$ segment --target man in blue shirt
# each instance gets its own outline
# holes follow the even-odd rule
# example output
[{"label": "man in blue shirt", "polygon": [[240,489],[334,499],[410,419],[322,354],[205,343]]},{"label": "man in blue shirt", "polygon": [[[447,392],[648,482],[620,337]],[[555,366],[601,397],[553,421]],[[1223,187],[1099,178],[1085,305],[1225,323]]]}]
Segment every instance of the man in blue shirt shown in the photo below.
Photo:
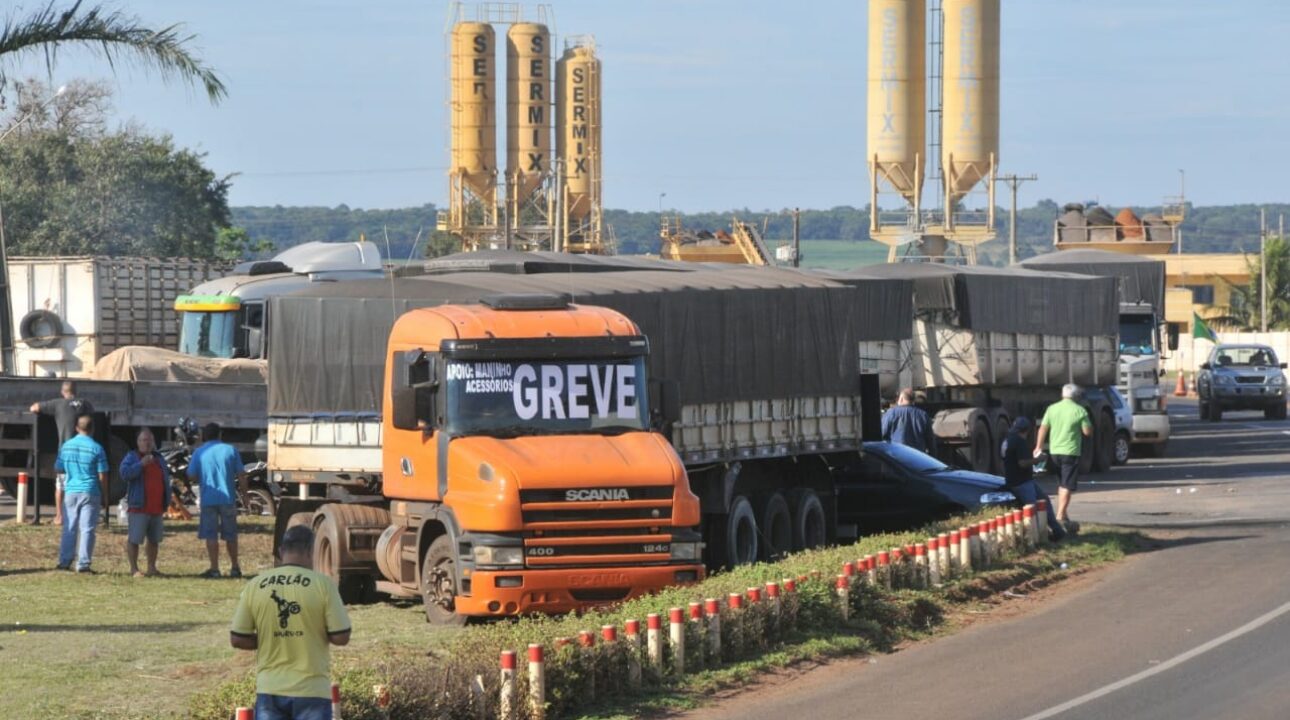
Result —
[{"label": "man in blue shirt", "polygon": [[1014,420],[1001,446],[1001,453],[1003,460],[1005,484],[1022,505],[1035,504],[1040,498],[1047,503],[1047,520],[1051,539],[1058,542],[1065,537],[1066,531],[1057,520],[1053,503],[1045,492],[1034,479],[1034,465],[1036,461],[1031,452],[1029,436],[1032,424],[1027,417],[1021,416]]},{"label": "man in blue shirt", "polygon": [[98,513],[103,504],[102,498],[106,496],[108,465],[106,454],[101,446],[91,436],[93,425],[90,415],[81,415],[75,422],[77,435],[63,444],[59,451],[55,466],[56,472],[65,474],[64,512],[65,516],[60,543],[58,569],[70,570],[75,550],[78,573],[93,573],[91,565],[96,536]]},{"label": "man in blue shirt", "polygon": [[199,480],[200,506],[198,538],[205,541],[210,564],[209,569],[201,575],[207,578],[220,578],[218,540],[221,536],[225,541],[231,564],[229,577],[242,578],[238,556],[236,498],[246,495],[246,480],[243,463],[237,450],[221,440],[221,427],[216,423],[209,423],[202,428],[203,444],[194,451],[188,465],[187,472],[189,478]]},{"label": "man in blue shirt", "polygon": [[913,404],[914,394],[912,388],[904,388],[899,393],[896,406],[889,409],[882,418],[882,437],[886,441],[907,446],[931,455],[935,454],[936,446],[931,420],[927,413]]}]

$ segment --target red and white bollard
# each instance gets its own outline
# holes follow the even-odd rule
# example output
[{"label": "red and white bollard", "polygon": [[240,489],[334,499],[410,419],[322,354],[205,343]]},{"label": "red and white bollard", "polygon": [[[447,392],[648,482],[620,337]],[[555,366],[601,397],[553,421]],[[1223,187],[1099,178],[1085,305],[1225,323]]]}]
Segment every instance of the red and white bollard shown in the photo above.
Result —
[{"label": "red and white bollard", "polygon": [[961,539],[959,531],[953,530],[948,534],[949,540],[948,552],[950,573],[956,575],[960,573],[960,557],[959,547]]},{"label": "red and white bollard", "polygon": [[641,649],[640,622],[634,619],[625,620],[625,638],[629,647],[628,658],[628,677],[629,687],[634,691],[640,688],[642,678],[640,657]]},{"label": "red and white bollard", "polygon": [[877,564],[875,556],[871,554],[865,556],[862,560],[864,569],[866,582],[871,586],[875,586],[878,582],[878,575]]},{"label": "red and white bollard", "polygon": [[968,527],[962,527],[959,532],[960,538],[960,544],[958,548],[959,556],[959,562],[962,572],[969,573],[973,570],[973,566],[971,548],[971,543],[972,529]]},{"label": "red and white bollard", "polygon": [[928,584],[927,573],[928,562],[927,557],[928,549],[926,544],[919,543],[914,546],[914,562],[913,581],[914,587],[919,589],[926,588]]},{"label": "red and white bollard", "polygon": [[928,582],[930,588],[939,585],[941,581],[939,554],[939,537],[929,537],[926,544],[928,551]]},{"label": "red and white bollard", "polygon": [[[500,662],[501,670],[499,694],[499,717],[507,720],[514,717],[515,703],[515,689],[516,655],[515,651],[506,650],[501,652]],[[338,690],[333,684],[333,708],[337,707],[339,703]],[[333,720],[337,717],[333,709]]]},{"label": "red and white bollard", "polygon": [[953,571],[950,565],[949,533],[940,533],[938,536],[938,561],[941,577],[943,581],[947,581],[951,578]]},{"label": "red and white bollard", "polygon": [[842,575],[837,575],[835,586],[840,604],[841,616],[844,621],[849,620],[850,610],[850,585],[846,577]]},{"label": "red and white bollard", "polygon": [[[842,567],[842,575],[850,580],[855,576],[857,564],[847,560]],[[863,569],[863,564],[861,564],[861,568]]]},{"label": "red and white bollard", "polygon": [[24,472],[19,472],[17,480],[15,524],[25,524],[27,521],[27,512],[26,512],[28,488],[28,474]]},{"label": "red and white bollard", "polygon": [[777,623],[780,618],[782,607],[782,603],[779,583],[769,581],[765,583],[765,593],[768,600],[772,607],[772,613]]},{"label": "red and white bollard", "polygon": [[703,670],[705,656],[703,640],[703,632],[705,625],[703,606],[702,602],[692,602],[688,604],[689,623],[694,627],[696,639],[698,638],[699,645],[695,654],[695,668],[697,672]]},{"label": "red and white bollard", "polygon": [[719,663],[721,656],[721,631],[720,602],[715,598],[707,598],[704,602],[704,608],[707,619],[707,637],[708,653],[714,664]]},{"label": "red and white bollard", "polygon": [[1033,504],[1025,504],[1022,509],[1025,543],[1028,550],[1035,548],[1037,545],[1037,528],[1036,519],[1034,513],[1035,508]]},{"label": "red and white bollard", "polygon": [[877,554],[878,572],[878,581],[884,587],[890,589],[892,585],[891,578],[892,573],[890,553],[887,551],[882,551]]},{"label": "red and white bollard", "polygon": [[761,588],[755,587],[747,588],[746,594],[750,605],[754,605],[760,603],[762,599],[762,593]]},{"label": "red and white bollard", "polygon": [[332,716],[333,720],[341,720],[341,699],[340,688],[338,684],[332,682],[331,690]]},{"label": "red and white bollard", "polygon": [[1048,544],[1049,536],[1047,520],[1048,500],[1040,499],[1035,504],[1035,514],[1036,520],[1038,545]]},{"label": "red and white bollard", "polygon": [[1026,537],[1026,530],[1023,523],[1024,517],[1023,510],[1016,509],[1011,512],[1012,518],[1012,524],[1014,540],[1014,547],[1018,551],[1023,553],[1027,544]]},{"label": "red and white bollard", "polygon": [[663,672],[664,658],[662,638],[661,619],[660,614],[650,612],[647,616],[647,652],[651,666],[659,673]]},{"label": "red and white bollard", "polygon": [[975,563],[982,568],[988,567],[990,563],[989,529],[989,521],[982,521],[977,524],[976,544],[977,554],[975,559]]},{"label": "red and white bollard", "polygon": [[238,707],[235,711],[235,720],[254,720],[254,712],[252,708],[242,707]]},{"label": "red and white bollard", "polygon": [[530,716],[535,720],[543,720],[545,716],[545,670],[543,645],[531,643],[528,647],[529,705]]},{"label": "red and white bollard", "polygon": [[679,677],[685,675],[685,642],[684,613],[682,609],[678,607],[669,609],[670,639],[673,656],[673,665],[675,673]]},{"label": "red and white bollard", "polygon": [[890,585],[893,589],[905,586],[904,571],[904,556],[901,548],[897,547],[890,550],[891,572],[891,578]]},{"label": "red and white bollard", "polygon": [[594,647],[595,643],[595,635],[590,631],[585,630],[579,631],[578,638],[578,643],[581,647],[586,648]]},{"label": "red and white bollard", "polygon": [[388,715],[390,704],[391,706],[391,696],[389,686],[385,684],[377,684],[373,686],[373,694],[376,705],[383,715]]}]

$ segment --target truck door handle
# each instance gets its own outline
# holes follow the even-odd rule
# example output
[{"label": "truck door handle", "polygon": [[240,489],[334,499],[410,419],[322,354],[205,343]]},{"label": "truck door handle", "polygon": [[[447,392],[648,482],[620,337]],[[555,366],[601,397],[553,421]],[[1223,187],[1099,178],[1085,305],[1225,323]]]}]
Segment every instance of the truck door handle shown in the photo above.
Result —
[{"label": "truck door handle", "polygon": [[413,465],[410,459],[406,457],[402,457],[400,462],[402,474],[409,477],[413,475]]}]

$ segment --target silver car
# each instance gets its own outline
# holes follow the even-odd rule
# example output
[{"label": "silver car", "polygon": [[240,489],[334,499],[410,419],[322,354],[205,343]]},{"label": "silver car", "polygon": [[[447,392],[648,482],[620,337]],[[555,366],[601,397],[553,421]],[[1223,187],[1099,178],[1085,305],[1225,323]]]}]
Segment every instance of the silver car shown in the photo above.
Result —
[{"label": "silver car", "polygon": [[1285,369],[1286,363],[1279,362],[1274,351],[1269,346],[1253,344],[1220,344],[1213,349],[1207,362],[1201,364],[1196,383],[1201,417],[1211,421],[1220,421],[1225,410],[1263,410],[1266,419],[1283,419],[1287,417]]}]

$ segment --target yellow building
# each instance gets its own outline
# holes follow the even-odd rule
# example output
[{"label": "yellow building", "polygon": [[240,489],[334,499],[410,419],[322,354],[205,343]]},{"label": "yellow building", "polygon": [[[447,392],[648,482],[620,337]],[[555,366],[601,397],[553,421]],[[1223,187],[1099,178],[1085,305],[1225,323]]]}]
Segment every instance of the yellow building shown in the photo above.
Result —
[{"label": "yellow building", "polygon": [[1247,285],[1250,281],[1250,265],[1246,255],[1238,253],[1221,254],[1170,254],[1156,256],[1166,264],[1166,286],[1167,290],[1165,316],[1169,322],[1190,323],[1194,312],[1207,319],[1224,316],[1224,310],[1232,305],[1231,286]]}]

